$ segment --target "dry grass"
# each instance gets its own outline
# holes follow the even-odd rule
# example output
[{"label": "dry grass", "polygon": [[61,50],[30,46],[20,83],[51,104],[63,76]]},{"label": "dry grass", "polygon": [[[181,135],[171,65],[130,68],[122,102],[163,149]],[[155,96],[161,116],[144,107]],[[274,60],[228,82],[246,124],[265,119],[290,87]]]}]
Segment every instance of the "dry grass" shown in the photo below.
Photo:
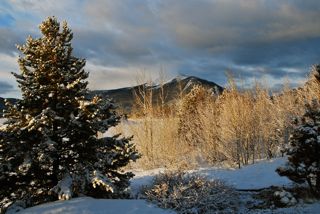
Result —
[{"label": "dry grass", "polygon": [[176,118],[157,118],[151,117],[149,118],[143,118],[134,126],[130,126],[130,132],[134,135],[134,139],[137,145],[138,150],[143,154],[142,158],[136,163],[146,168],[167,167],[169,168],[186,166],[192,163],[188,158],[190,148],[183,146],[179,140],[176,132],[178,127]]},{"label": "dry grass", "polygon": [[[254,162],[256,159],[269,158],[282,155],[282,149],[287,144],[292,128],[292,122],[294,118],[301,115],[304,111],[305,102],[310,102],[314,97],[320,98],[320,87],[318,81],[311,75],[306,85],[293,91],[286,86],[276,94],[271,94],[270,90],[257,83],[251,90],[238,89],[231,78],[227,89],[219,96],[215,95],[209,90],[201,86],[197,86],[187,95],[177,92],[177,103],[165,106],[164,97],[155,98],[150,89],[146,87],[136,91],[136,112],[141,112],[134,118],[134,123],[125,124],[118,126],[118,132],[133,136],[138,149],[143,156],[137,163],[137,167],[148,168],[164,167],[171,168],[193,168],[200,165],[210,165],[222,161],[240,166]],[[166,92],[162,91],[161,96],[165,96]],[[151,100],[160,100],[155,103]]]}]

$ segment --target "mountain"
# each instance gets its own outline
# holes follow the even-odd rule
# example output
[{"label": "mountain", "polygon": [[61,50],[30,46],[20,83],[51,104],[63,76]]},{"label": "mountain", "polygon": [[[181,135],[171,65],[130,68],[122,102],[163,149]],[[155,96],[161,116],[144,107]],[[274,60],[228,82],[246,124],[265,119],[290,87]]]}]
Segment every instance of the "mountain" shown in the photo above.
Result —
[{"label": "mountain", "polygon": [[[201,85],[209,89],[212,89],[215,94],[221,94],[224,88],[213,82],[208,81],[194,76],[181,76],[173,79],[162,84],[162,88],[160,84],[147,85],[149,84],[136,85],[138,86],[107,90],[94,90],[89,92],[88,98],[93,98],[96,94],[105,98],[110,98],[127,113],[130,112],[134,104],[134,91],[138,92],[140,90],[144,87],[150,91],[151,88],[153,96],[153,102],[156,103],[162,90],[165,97],[164,102],[167,104],[173,102],[177,97],[180,93],[187,94],[196,85]],[[2,111],[5,107],[4,102],[4,98],[0,98],[0,117]],[[16,102],[18,99],[8,98],[10,102]]]},{"label": "mountain", "polygon": [[165,97],[164,102],[167,104],[173,102],[177,97],[181,93],[186,94],[190,92],[192,88],[196,85],[201,85],[208,89],[212,89],[215,94],[221,94],[224,88],[213,82],[208,81],[194,76],[180,76],[182,77],[177,77],[173,79],[162,84],[162,86],[159,84],[150,85],[146,84],[139,85],[132,87],[123,88],[110,90],[95,90],[90,92],[90,98],[96,95],[100,95],[101,96],[110,98],[121,107],[123,108],[125,112],[130,112],[130,111],[134,104],[134,92],[137,92],[143,88],[152,90],[153,102],[156,103],[162,91]]}]

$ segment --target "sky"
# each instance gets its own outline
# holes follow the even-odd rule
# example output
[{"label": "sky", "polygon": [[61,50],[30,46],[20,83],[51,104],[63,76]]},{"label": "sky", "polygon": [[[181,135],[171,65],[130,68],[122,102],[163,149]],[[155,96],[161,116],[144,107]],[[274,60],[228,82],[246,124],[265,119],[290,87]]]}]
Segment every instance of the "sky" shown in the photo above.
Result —
[{"label": "sky", "polygon": [[19,72],[17,61],[19,54],[15,44],[24,44],[28,35],[37,38],[41,36],[38,26],[47,16],[56,16],[59,22],[66,20],[74,33],[73,44],[75,56],[86,59],[86,70],[90,72],[89,79],[89,89],[110,89],[135,85],[138,76],[145,72],[146,76],[156,79],[160,71],[165,73],[168,78],[180,75],[191,75],[212,81],[224,86],[227,81],[226,72],[231,72],[234,77],[248,84],[252,83],[256,79],[263,79],[270,87],[278,88],[287,78],[294,87],[303,83],[312,66],[320,62],[320,0],[171,0],[0,0],[0,97],[20,97],[20,91],[11,72]]}]

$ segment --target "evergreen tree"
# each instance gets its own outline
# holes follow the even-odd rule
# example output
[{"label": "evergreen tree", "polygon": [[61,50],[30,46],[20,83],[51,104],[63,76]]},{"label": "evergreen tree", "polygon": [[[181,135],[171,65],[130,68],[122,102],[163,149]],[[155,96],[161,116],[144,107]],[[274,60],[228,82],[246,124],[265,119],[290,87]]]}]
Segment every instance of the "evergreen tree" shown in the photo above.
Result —
[{"label": "evergreen tree", "polygon": [[123,171],[122,167],[126,166],[130,161],[135,161],[139,156],[134,146],[129,139],[117,136],[98,138],[97,133],[107,131],[109,127],[114,126],[120,121],[114,110],[115,106],[110,100],[104,100],[99,97],[95,97],[91,100],[86,99],[88,94],[87,83],[88,73],[84,71],[85,60],[77,58],[72,55],[71,41],[74,36],[65,21],[61,27],[55,17],[48,17],[39,27],[43,36],[37,39],[28,37],[25,45],[17,47],[23,53],[19,58],[20,74],[13,73],[22,92],[22,99],[13,105],[7,104],[8,109],[4,114],[7,119],[7,123],[0,128],[0,209],[4,210],[5,208],[14,204],[23,204],[23,206],[30,206],[49,201],[60,199],[64,200],[84,194],[96,197],[125,197],[129,186],[129,179],[133,177],[132,173]]},{"label": "evergreen tree", "polygon": [[293,181],[298,183],[302,183],[307,182],[311,190],[316,196],[320,196],[320,107],[318,102],[315,101],[311,104],[307,104],[305,114],[301,118],[296,120],[296,126],[289,140],[289,145],[285,151],[288,156],[288,161],[285,166],[280,167],[276,170],[280,176],[286,176]]}]

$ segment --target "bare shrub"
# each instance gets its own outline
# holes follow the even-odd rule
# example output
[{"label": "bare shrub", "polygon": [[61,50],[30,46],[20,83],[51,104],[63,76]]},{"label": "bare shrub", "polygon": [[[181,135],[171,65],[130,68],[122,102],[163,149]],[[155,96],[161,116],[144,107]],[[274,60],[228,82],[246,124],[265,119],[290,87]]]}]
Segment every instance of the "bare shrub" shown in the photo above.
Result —
[{"label": "bare shrub", "polygon": [[236,87],[232,86],[230,89],[225,91],[219,98],[219,105],[220,109],[219,122],[221,129],[221,134],[220,138],[224,153],[228,159],[236,163],[240,166],[242,164],[248,164],[250,158],[253,150],[254,141],[253,136],[254,130],[256,126],[256,121],[253,115],[254,104],[252,95],[248,91],[244,92],[239,92]]},{"label": "bare shrub", "polygon": [[128,127],[129,131],[135,137],[133,138],[138,150],[143,154],[141,158],[137,163],[140,167],[150,169],[150,168],[165,167],[169,168],[184,167],[192,168],[192,163],[188,159],[191,148],[185,145],[178,139],[177,132],[177,119],[165,117],[166,118],[158,118],[153,117],[149,118],[143,118],[140,120],[136,120],[135,124]]},{"label": "bare shrub", "polygon": [[[237,87],[234,80],[229,76],[229,84],[222,95],[213,95],[212,91],[199,85],[195,87],[187,94],[177,92],[176,102],[169,105],[165,102],[167,92],[161,83],[161,93],[154,95],[151,88],[144,84],[136,93],[136,111],[140,116],[136,118],[138,124],[128,128],[143,156],[138,162],[145,168],[165,167],[178,168],[183,165],[187,168],[193,168],[200,165],[210,165],[220,161],[226,161],[230,164],[236,164],[240,167],[250,163],[254,163],[256,159],[270,158],[282,155],[283,148],[288,144],[288,140],[293,128],[292,119],[303,115],[305,103],[309,103],[314,97],[319,98],[320,85],[317,76],[317,68],[315,65],[308,80],[304,87],[293,89],[289,87],[289,82],[284,84],[283,88],[280,92],[272,94],[269,88],[257,82],[253,88],[247,89]],[[145,82],[153,82],[149,80]]]},{"label": "bare shrub", "polygon": [[220,151],[218,141],[218,133],[219,129],[218,120],[218,107],[215,101],[217,95],[214,95],[212,90],[199,85],[196,85],[190,92],[179,100],[177,113],[178,119],[178,129],[179,139],[185,146],[189,146],[193,151],[195,160],[210,163],[220,160],[224,157]]},{"label": "bare shrub", "polygon": [[308,79],[306,83],[302,89],[300,89],[300,93],[301,92],[303,97],[310,102],[311,101],[315,99],[318,100],[320,100],[320,65],[314,65],[313,67],[312,65],[311,71],[308,77]]},{"label": "bare shrub", "polygon": [[301,100],[298,94],[284,90],[282,95],[270,96],[269,90],[257,84],[252,90],[238,90],[232,80],[230,86],[219,96],[214,95],[211,91],[201,86],[195,86],[189,93],[178,98],[176,106],[172,104],[170,115],[154,109],[159,109],[154,102],[146,102],[155,96],[144,92],[140,103],[148,103],[144,105],[140,105],[140,109],[144,116],[137,118],[138,125],[130,126],[129,130],[143,156],[139,161],[145,168],[164,167],[180,167],[185,164],[190,168],[201,165],[213,164],[217,162],[226,160],[230,163],[237,163],[239,167],[250,163],[254,163],[255,159],[270,158],[280,155],[280,151],[287,142],[286,136],[290,134],[291,128],[290,119],[301,112]]},{"label": "bare shrub", "polygon": [[152,186],[142,189],[143,193],[149,201],[156,203],[159,207],[173,209],[179,213],[236,213],[238,205],[238,195],[232,187],[228,186],[221,181],[217,180],[209,181],[204,177],[194,174],[189,174],[179,171],[177,172],[168,172],[157,175],[154,179]]},{"label": "bare shrub", "polygon": [[134,135],[133,140],[142,155],[141,159],[134,165],[137,167],[147,169],[160,167],[177,168],[192,168],[192,162],[189,158],[189,152],[192,151],[192,148],[182,144],[178,137],[178,118],[175,116],[176,108],[175,104],[166,105],[165,101],[168,93],[163,86],[165,81],[165,74],[161,73],[159,75],[160,82],[159,87],[159,93],[155,94],[150,86],[153,82],[150,78],[146,78],[146,75],[142,73],[137,78],[137,84],[141,86],[134,91],[135,105],[134,116],[129,122],[125,122],[119,125],[116,131],[120,133],[127,133],[128,137]]},{"label": "bare shrub", "polygon": [[281,154],[281,150],[288,142],[288,138],[292,130],[292,119],[302,113],[304,102],[301,93],[286,87],[279,94],[271,94],[268,89],[257,82],[253,89],[247,90],[237,88],[234,82],[231,79],[229,87],[218,99],[219,113],[219,118],[220,132],[219,136],[220,142],[223,148],[222,150],[228,159],[232,162],[237,163],[239,167],[248,164],[251,159],[252,164],[256,159],[277,157]]}]

